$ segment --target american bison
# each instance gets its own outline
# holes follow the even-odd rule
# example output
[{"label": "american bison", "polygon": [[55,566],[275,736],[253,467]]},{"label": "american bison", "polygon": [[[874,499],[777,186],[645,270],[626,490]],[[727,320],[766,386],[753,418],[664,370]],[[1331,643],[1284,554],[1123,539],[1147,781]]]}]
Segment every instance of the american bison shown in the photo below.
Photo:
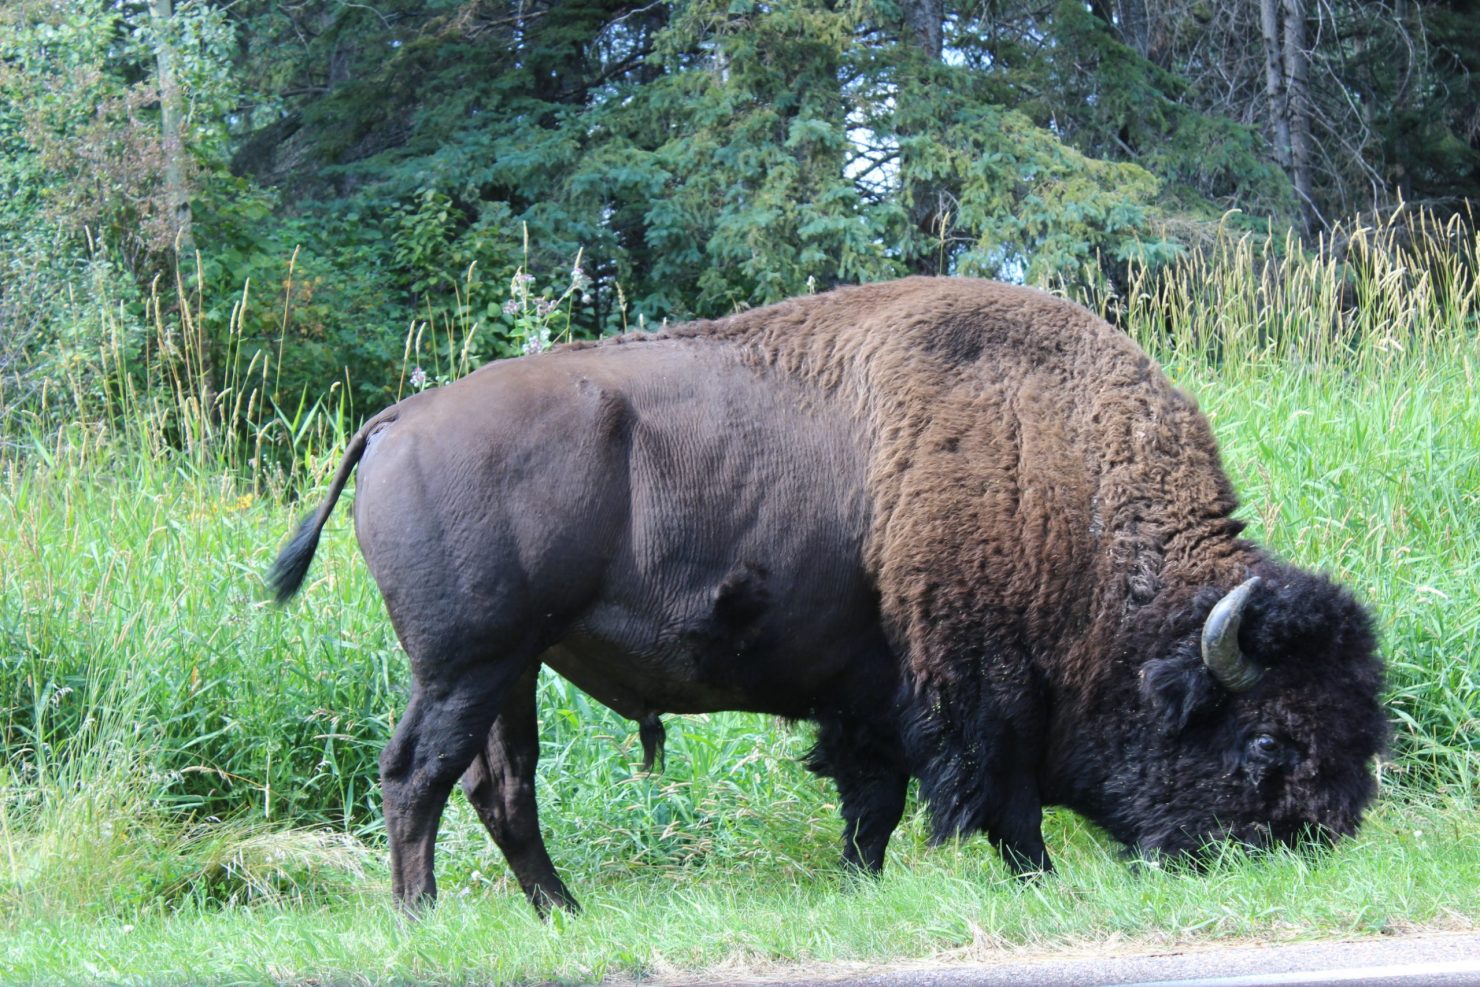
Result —
[{"label": "american bison", "polygon": [[1071,806],[1138,853],[1188,856],[1226,837],[1256,845],[1352,833],[1375,788],[1371,766],[1388,730],[1378,699],[1383,674],[1368,614],[1343,588],[1281,562],[1245,539],[1207,420],[1132,341],[1084,309],[1038,291],[969,279],[916,278],[831,291],[735,315],[503,361],[379,412],[351,440],[326,500],[281,553],[270,579],[280,601],[298,590],[325,522],[356,463],[355,531],[413,672],[410,703],[380,761],[395,894],[408,906],[434,896],[433,847],[444,803],[458,779],[535,907],[576,906],[542,843],[534,795],[537,669],[544,663],[619,713],[641,722],[650,757],[662,712],[756,710],[819,725],[809,767],[837,782],[848,865],[877,872],[915,776],[939,838],[983,829],[1018,873],[1050,869],[1040,825],[1044,805]]}]

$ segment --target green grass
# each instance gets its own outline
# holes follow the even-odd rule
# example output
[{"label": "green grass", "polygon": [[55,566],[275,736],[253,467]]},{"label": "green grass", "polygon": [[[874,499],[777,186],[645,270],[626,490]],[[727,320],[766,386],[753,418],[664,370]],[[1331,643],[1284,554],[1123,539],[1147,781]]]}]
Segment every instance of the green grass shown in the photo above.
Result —
[{"label": "green grass", "polygon": [[[75,422],[56,432],[10,424],[0,439],[0,948],[0,982],[514,981],[984,953],[1103,941],[1157,944],[1236,937],[1284,939],[1472,926],[1480,919],[1480,594],[1480,354],[1475,282],[1480,246],[1433,236],[1427,258],[1379,243],[1344,294],[1335,288],[1346,275],[1318,257],[1269,263],[1256,244],[1234,240],[1159,282],[1137,282],[1117,304],[1132,329],[1210,414],[1253,535],[1296,563],[1329,570],[1372,605],[1382,634],[1397,744],[1382,764],[1383,798],[1359,837],[1320,857],[1231,855],[1205,876],[1134,871],[1102,835],[1068,812],[1051,812],[1046,833],[1061,873],[1026,887],[1011,880],[984,839],[927,851],[920,811],[912,806],[879,884],[852,884],[838,872],[835,793],[799,766],[810,731],[745,714],[671,718],[666,770],[643,776],[634,727],[553,676],[542,683],[541,812],[552,853],[586,912],[539,924],[468,808],[455,795],[439,846],[443,904],[420,925],[402,924],[390,909],[374,761],[404,703],[406,668],[342,511],[331,523],[301,600],[284,610],[265,605],[260,575],[336,460],[344,422],[325,402],[270,416],[239,388],[214,397],[249,432],[229,441],[190,416],[191,399],[177,378],[163,392],[118,390],[98,412],[74,394]],[[244,469],[248,456],[281,468]]]},{"label": "green grass", "polygon": [[[386,899],[379,861],[366,862],[367,880],[359,892],[314,895],[310,901],[216,907],[189,901],[173,909],[86,917],[69,912],[31,913],[0,936],[0,965],[9,981],[237,983],[322,982],[489,983],[665,974],[706,969],[765,971],[790,966],[934,956],[951,959],[992,958],[1088,943],[1155,946],[1254,938],[1269,941],[1474,928],[1480,879],[1480,827],[1473,813],[1388,802],[1355,841],[1316,859],[1285,852],[1253,861],[1234,854],[1199,876],[1133,871],[1072,815],[1051,813],[1047,833],[1058,852],[1059,874],[1024,887],[1008,876],[983,839],[926,851],[918,817],[906,824],[881,881],[849,884],[834,871],[810,875],[780,860],[722,861],[686,869],[648,868],[614,878],[567,844],[556,855],[585,862],[566,867],[585,893],[583,914],[541,923],[504,880],[450,880],[437,910],[418,924],[401,922]],[[452,871],[491,862],[488,848],[475,855],[464,842],[473,824],[460,811],[451,822]]]}]

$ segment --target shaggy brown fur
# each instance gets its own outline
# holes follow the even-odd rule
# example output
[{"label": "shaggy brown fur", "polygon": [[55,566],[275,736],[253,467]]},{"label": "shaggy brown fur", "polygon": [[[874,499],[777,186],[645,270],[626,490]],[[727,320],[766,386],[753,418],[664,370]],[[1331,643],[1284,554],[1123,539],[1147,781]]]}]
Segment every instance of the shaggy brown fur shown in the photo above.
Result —
[{"label": "shaggy brown fur", "polygon": [[1169,588],[1236,583],[1255,557],[1252,546],[1235,540],[1243,525],[1229,517],[1237,504],[1206,419],[1131,340],[1079,306],[1031,289],[968,279],[912,278],[800,298],[716,322],[694,322],[653,337],[730,344],[743,364],[782,373],[816,387],[866,424],[869,498],[874,507],[867,554],[893,638],[920,659],[911,665],[918,676],[949,678],[954,672],[926,642],[945,624],[964,632],[1009,613],[1025,648],[1054,652],[1055,681],[1076,697],[1092,697],[1099,677],[1108,673],[1103,657],[1126,616]]},{"label": "shaggy brown fur", "polygon": [[[798,299],[718,320],[572,347],[492,367],[381,413],[355,437],[328,501],[283,553],[273,577],[281,599],[296,590],[335,497],[364,453],[356,527],[413,666],[417,693],[382,765],[398,895],[432,895],[431,844],[446,788],[475,753],[460,737],[493,727],[470,792],[535,905],[573,904],[539,841],[531,791],[533,716],[526,668],[543,660],[622,713],[642,721],[650,759],[658,712],[745,707],[818,720],[821,728],[811,767],[838,780],[848,861],[877,871],[910,775],[919,777],[940,837],[983,828],[1019,871],[1049,867],[1039,831],[1041,805],[1057,801],[1085,812],[1127,843],[1149,851],[1190,851],[1214,836],[1292,839],[1306,828],[1349,833],[1372,792],[1368,761],[1383,741],[1379,669],[1367,615],[1337,586],[1279,564],[1239,537],[1234,498],[1206,420],[1130,340],[1083,309],[1040,292],[974,280],[913,278]],[[1241,641],[1269,671],[1250,692],[1230,695],[1208,676],[1197,650],[1197,634],[1215,601],[1250,575],[1261,575]],[[548,511],[535,521],[515,516],[515,504],[546,498]]]}]

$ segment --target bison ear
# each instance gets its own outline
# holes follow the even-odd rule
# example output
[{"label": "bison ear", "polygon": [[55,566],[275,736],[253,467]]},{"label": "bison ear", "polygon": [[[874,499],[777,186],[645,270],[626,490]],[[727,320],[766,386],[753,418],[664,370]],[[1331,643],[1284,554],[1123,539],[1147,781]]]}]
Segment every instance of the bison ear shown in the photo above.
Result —
[{"label": "bison ear", "polygon": [[1140,672],[1142,697],[1151,708],[1163,732],[1168,735],[1179,733],[1198,715],[1215,707],[1221,697],[1220,691],[1198,655],[1180,653],[1169,657],[1151,660],[1144,664]]}]

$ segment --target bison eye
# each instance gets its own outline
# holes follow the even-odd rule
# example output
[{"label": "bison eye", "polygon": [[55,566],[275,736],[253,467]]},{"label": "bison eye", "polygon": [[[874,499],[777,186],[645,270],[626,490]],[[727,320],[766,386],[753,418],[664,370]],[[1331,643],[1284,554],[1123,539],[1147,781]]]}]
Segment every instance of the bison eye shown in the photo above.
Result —
[{"label": "bison eye", "polygon": [[1268,733],[1260,733],[1253,738],[1252,746],[1255,751],[1266,756],[1272,756],[1277,754],[1283,749],[1283,745],[1279,739]]}]

